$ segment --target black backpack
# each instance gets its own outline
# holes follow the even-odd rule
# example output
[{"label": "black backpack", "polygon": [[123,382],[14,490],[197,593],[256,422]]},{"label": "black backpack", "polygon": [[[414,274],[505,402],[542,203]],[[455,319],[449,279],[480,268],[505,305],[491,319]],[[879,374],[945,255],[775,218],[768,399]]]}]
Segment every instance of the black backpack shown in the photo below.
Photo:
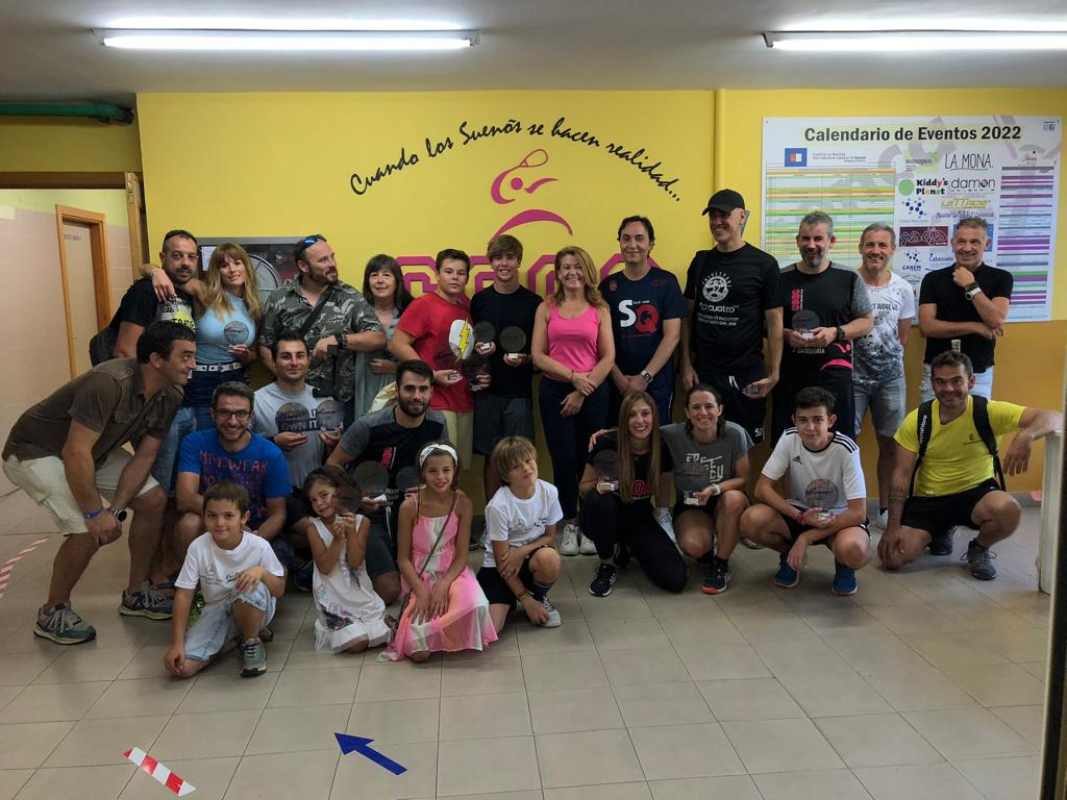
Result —
[{"label": "black backpack", "polygon": [[[972,415],[974,424],[978,434],[986,446],[993,460],[994,474],[1001,490],[1007,490],[998,451],[997,439],[991,427],[988,412],[988,401],[984,396],[972,395]],[[933,399],[920,404],[918,409],[917,428],[919,440],[919,449],[913,469],[909,486],[909,496],[913,494],[915,479],[924,458],[932,433],[932,411]]]}]

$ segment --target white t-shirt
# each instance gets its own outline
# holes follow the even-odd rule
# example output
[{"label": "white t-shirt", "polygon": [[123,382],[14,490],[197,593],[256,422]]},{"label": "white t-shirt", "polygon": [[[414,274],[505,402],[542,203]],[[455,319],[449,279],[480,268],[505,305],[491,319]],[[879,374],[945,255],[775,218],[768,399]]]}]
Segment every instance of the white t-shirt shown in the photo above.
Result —
[{"label": "white t-shirt", "polygon": [[846,511],[848,500],[866,499],[866,489],[858,445],[844,434],[835,433],[830,443],[820,451],[809,450],[803,443],[795,428],[789,428],[783,433],[762,470],[762,474],[772,480],[777,480],[788,472],[788,501],[801,508],[816,507],[835,513]]},{"label": "white t-shirt", "polygon": [[495,559],[492,546],[493,541],[507,541],[510,547],[520,547],[544,535],[546,527],[560,522],[564,517],[558,498],[558,491],[555,486],[538,478],[533,496],[528,499],[521,499],[515,496],[508,486],[502,486],[494,495],[485,508],[486,529],[483,567],[495,567]]},{"label": "white t-shirt", "polygon": [[263,566],[272,576],[285,577],[285,571],[267,540],[245,529],[240,543],[232,551],[220,548],[209,533],[205,533],[195,539],[190,545],[175,586],[182,589],[195,590],[198,584],[208,606],[231,599],[236,595],[235,580],[240,573],[254,566]]},{"label": "white t-shirt", "polygon": [[895,273],[890,273],[890,282],[884,287],[874,287],[867,283],[866,288],[874,313],[874,323],[870,332],[854,342],[854,380],[862,384],[874,384],[904,376],[903,362],[904,350],[898,335],[898,321],[906,319],[915,319],[916,307],[914,291],[908,282]]}]

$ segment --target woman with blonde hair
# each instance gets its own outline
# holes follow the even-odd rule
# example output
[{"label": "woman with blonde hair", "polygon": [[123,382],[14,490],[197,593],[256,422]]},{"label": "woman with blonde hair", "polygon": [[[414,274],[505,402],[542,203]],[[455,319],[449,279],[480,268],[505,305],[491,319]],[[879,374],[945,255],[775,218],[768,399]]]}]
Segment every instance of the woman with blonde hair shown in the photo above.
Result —
[{"label": "woman with blonde hair", "polygon": [[572,246],[561,249],[555,256],[555,292],[537,308],[531,346],[532,363],[544,374],[540,385],[539,402],[546,442],[552,458],[554,479],[564,516],[560,547],[561,555],[593,554],[597,551],[591,541],[581,541],[577,523],[578,483],[590,434],[606,426],[609,410],[609,394],[604,382],[614,363],[614,346],[609,309],[597,289],[598,280],[592,260],[583,248]]},{"label": "woman with blonde hair", "polygon": [[[247,253],[239,244],[228,242],[216,247],[210,256],[206,278],[189,280],[184,289],[194,297],[196,308],[197,364],[185,391],[184,404],[194,409],[197,430],[215,426],[210,414],[212,394],[218,385],[228,381],[245,381],[245,369],[256,357],[255,343],[262,309],[255,276]],[[150,270],[157,294],[173,293],[173,287],[164,269],[154,268]]]}]

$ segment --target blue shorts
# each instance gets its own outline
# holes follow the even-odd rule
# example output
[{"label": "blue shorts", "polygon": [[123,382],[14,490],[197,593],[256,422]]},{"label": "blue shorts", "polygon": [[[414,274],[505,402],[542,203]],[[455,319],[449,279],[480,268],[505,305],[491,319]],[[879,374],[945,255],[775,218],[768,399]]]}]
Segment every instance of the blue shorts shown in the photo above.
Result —
[{"label": "blue shorts", "polygon": [[855,413],[854,431],[857,439],[862,429],[862,421],[869,406],[876,433],[882,437],[893,437],[906,416],[907,410],[906,385],[904,376],[902,376],[874,384],[862,383],[854,378],[852,385]]},{"label": "blue shorts", "polygon": [[182,406],[178,410],[165,437],[160,446],[154,463],[151,469],[151,475],[163,488],[169,496],[173,496],[175,491],[176,465],[179,455],[181,443],[185,436],[196,430],[195,412],[193,408],[188,406]]},{"label": "blue shorts", "polygon": [[200,661],[208,661],[225,647],[227,643],[239,635],[239,631],[233,617],[232,606],[238,600],[265,612],[262,626],[268,625],[274,616],[276,605],[276,598],[271,595],[265,584],[260,582],[251,591],[240,593],[233,597],[204,607],[195,624],[186,632],[185,641],[186,658]]}]

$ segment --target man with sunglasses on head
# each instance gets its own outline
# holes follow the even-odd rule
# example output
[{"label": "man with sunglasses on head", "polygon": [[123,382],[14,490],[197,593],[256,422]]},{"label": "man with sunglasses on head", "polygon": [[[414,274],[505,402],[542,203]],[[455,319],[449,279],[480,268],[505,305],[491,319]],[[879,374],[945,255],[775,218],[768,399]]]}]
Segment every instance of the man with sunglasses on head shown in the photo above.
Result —
[{"label": "man with sunglasses on head", "polygon": [[272,348],[281,332],[291,330],[299,332],[305,340],[310,356],[310,366],[306,380],[318,398],[332,397],[344,406],[344,425],[352,422],[355,373],[354,351],[383,350],[387,344],[385,334],[372,307],[354,287],[340,280],[334,250],[323,235],[314,234],[301,239],[295,246],[294,254],[298,275],[271,293],[265,305],[259,341],[259,357],[271,372],[275,372]]}]

